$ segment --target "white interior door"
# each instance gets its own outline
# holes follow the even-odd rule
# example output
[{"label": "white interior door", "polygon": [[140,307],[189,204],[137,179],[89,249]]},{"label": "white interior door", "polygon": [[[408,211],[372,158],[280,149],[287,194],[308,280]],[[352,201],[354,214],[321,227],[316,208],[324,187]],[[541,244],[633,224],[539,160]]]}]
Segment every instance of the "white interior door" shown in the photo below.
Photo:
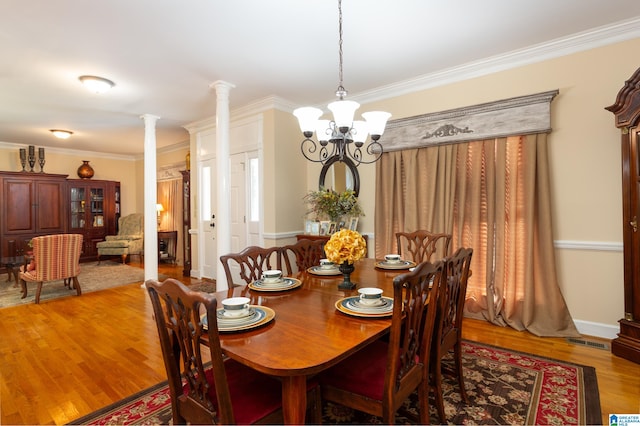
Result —
[{"label": "white interior door", "polygon": [[242,153],[231,156],[230,173],[231,177],[230,186],[230,209],[231,231],[231,252],[237,252],[247,247],[246,201],[246,154]]},{"label": "white interior door", "polygon": [[216,271],[218,259],[217,251],[216,230],[217,222],[215,217],[217,197],[215,158],[210,158],[201,162],[200,173],[200,207],[200,228],[202,231],[200,265],[201,265],[202,277],[216,279],[217,275]]}]

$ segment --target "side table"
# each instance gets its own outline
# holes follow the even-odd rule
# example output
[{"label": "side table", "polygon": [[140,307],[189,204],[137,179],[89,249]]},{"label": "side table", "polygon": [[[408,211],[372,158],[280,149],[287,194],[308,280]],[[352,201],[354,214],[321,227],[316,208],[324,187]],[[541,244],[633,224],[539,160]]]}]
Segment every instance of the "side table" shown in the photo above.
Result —
[{"label": "side table", "polygon": [[161,262],[163,261],[168,262],[175,263],[176,259],[177,237],[177,231],[158,231],[158,261]]},{"label": "side table", "polygon": [[12,256],[8,257],[2,257],[0,260],[0,265],[5,266],[7,270],[8,277],[6,282],[12,282],[12,274],[15,280],[15,286],[16,288],[19,281],[19,277],[18,273],[19,271],[19,267],[24,264],[25,260],[25,256]]}]

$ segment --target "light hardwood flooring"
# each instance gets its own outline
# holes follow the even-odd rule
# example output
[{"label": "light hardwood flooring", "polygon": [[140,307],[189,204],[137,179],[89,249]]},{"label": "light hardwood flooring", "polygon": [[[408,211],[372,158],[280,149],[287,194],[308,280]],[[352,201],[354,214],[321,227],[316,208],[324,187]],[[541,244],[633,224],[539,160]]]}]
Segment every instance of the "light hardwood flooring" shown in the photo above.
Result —
[{"label": "light hardwood flooring", "polygon": [[[164,380],[165,374],[149,299],[139,282],[107,290],[45,302],[0,309],[0,425],[65,424]],[[464,337],[475,341],[596,367],[604,425],[608,423],[608,413],[640,413],[640,365],[612,355],[610,351],[571,343],[561,338],[539,338],[525,332],[494,326],[482,321],[465,320]],[[190,284],[192,279],[182,277],[181,268],[168,265],[160,265],[160,272]],[[13,285],[5,282],[2,276],[0,285]]]}]

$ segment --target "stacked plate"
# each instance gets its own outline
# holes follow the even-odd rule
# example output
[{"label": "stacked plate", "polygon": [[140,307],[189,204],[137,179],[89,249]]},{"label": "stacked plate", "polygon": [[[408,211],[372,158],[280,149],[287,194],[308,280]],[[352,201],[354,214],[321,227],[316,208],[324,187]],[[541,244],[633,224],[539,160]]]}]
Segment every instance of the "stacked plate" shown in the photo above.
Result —
[{"label": "stacked plate", "polygon": [[333,268],[328,268],[317,265],[309,268],[306,270],[310,273],[316,275],[331,276],[340,275],[341,273],[338,267],[337,266],[331,267]]},{"label": "stacked plate", "polygon": [[416,263],[412,261],[402,260],[398,262],[390,262],[383,260],[384,261],[379,261],[375,263],[376,267],[381,269],[396,270],[408,269],[416,266]]},{"label": "stacked plate", "polygon": [[366,317],[386,317],[392,315],[393,309],[393,298],[383,296],[380,301],[380,302],[374,305],[361,303],[358,295],[341,299],[336,302],[336,307],[339,311],[353,316]]},{"label": "stacked plate", "polygon": [[[260,326],[272,320],[275,316],[275,312],[271,309],[267,307],[256,305],[251,305],[247,314],[240,316],[231,316],[225,315],[224,307],[217,310],[217,316],[218,330],[221,332],[246,330]],[[204,324],[205,330],[208,325],[206,315],[203,315],[202,319]]]},{"label": "stacked plate", "polygon": [[254,281],[253,283],[249,284],[249,288],[253,290],[262,291],[283,291],[288,290],[299,287],[302,284],[300,280],[294,278],[288,277],[283,277],[281,280],[273,282],[264,282],[262,279]]}]

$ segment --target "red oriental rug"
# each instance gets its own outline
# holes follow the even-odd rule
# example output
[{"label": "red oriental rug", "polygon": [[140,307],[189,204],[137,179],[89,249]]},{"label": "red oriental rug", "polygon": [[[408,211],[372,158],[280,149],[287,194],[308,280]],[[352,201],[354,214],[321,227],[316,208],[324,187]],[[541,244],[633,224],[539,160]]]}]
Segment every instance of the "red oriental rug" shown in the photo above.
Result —
[{"label": "red oriental rug", "polygon": [[[445,408],[448,424],[487,424],[544,425],[557,424],[568,425],[601,424],[601,410],[596,375],[593,367],[579,365],[468,341],[463,343],[463,358],[466,388],[470,403],[466,404],[461,400],[455,379],[444,376],[443,389],[445,396]],[[163,382],[151,388],[76,420],[72,424],[120,425],[131,424],[171,424],[171,411],[167,383]],[[382,419],[331,403],[325,403],[323,409],[323,422],[327,424],[380,424]],[[404,409],[396,418],[396,424],[412,424],[411,416],[417,418],[417,396],[415,392],[406,402]],[[440,423],[432,403],[431,408],[431,424]]]}]

